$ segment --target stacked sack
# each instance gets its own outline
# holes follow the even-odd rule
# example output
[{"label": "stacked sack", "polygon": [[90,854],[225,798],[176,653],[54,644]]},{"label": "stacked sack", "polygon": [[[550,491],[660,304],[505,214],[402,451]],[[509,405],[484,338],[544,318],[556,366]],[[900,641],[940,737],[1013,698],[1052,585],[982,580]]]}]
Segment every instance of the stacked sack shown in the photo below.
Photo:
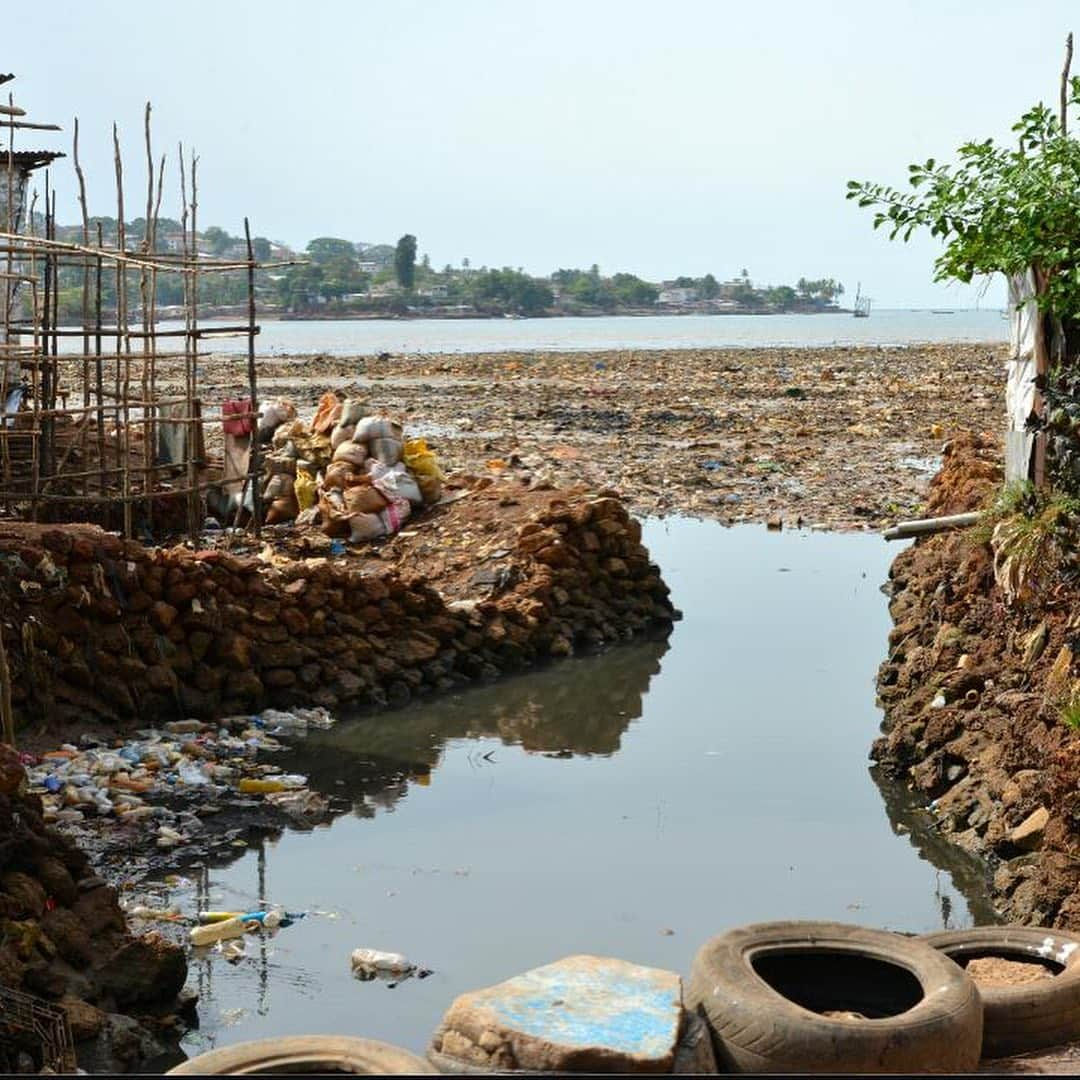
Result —
[{"label": "stacked sack", "polygon": [[414,510],[441,499],[443,478],[434,454],[423,439],[405,441],[402,425],[388,418],[368,413],[367,405],[356,399],[340,400],[330,392],[321,398],[310,429],[299,421],[285,418],[286,410],[276,410],[282,417],[269,439],[274,449],[265,459],[267,525],[297,519],[311,523],[317,517],[327,537],[346,538],[355,543],[396,533]]}]

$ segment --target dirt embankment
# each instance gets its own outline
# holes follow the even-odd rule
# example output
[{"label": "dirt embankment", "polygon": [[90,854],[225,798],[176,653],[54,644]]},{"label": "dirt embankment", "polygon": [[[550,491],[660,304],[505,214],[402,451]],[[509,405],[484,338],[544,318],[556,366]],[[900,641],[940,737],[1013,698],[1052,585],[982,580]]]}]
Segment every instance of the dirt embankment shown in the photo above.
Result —
[{"label": "dirt embankment", "polygon": [[[961,431],[997,430],[1001,423],[1004,349],[993,345],[931,344],[900,346],[690,349],[357,356],[262,356],[259,360],[260,395],[289,398],[304,413],[331,387],[401,418],[409,435],[426,435],[447,468],[475,471],[489,458],[501,458],[521,475],[548,478],[557,487],[617,488],[636,514],[653,515],[683,513],[731,522],[764,520],[773,515],[835,529],[878,528],[918,514],[943,441]],[[244,386],[241,357],[214,355],[200,360],[202,387],[208,401],[218,401]],[[163,385],[183,372],[160,360],[157,374]]]},{"label": "dirt embankment", "polygon": [[[879,670],[878,691],[886,713],[885,733],[874,745],[872,756],[886,775],[904,780],[927,801],[940,832],[961,847],[988,860],[995,903],[1010,922],[1080,927],[1080,734],[1063,724],[1060,714],[1060,689],[1075,675],[1080,590],[1062,582],[1034,604],[1010,607],[995,582],[992,551],[982,533],[963,531],[922,539],[899,556],[891,569],[891,612],[895,625],[889,637],[889,656]],[[978,509],[1002,482],[1001,453],[997,443],[967,435],[954,440],[931,487],[928,512],[935,516]]]}]

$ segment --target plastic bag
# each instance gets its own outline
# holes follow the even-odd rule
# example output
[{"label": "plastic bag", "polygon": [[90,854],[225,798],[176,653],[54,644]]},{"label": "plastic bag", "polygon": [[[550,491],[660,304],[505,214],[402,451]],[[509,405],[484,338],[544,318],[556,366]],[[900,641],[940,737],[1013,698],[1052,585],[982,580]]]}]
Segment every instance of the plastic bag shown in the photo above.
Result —
[{"label": "plastic bag", "polygon": [[387,418],[374,416],[366,416],[358,422],[353,436],[354,441],[364,443],[370,455],[388,466],[396,465],[401,459],[403,444],[403,429],[401,425]]},{"label": "plastic bag", "polygon": [[420,507],[423,503],[422,495],[415,480],[402,463],[388,467],[379,462],[374,462],[371,468],[372,484],[385,494],[387,499],[400,498],[407,499],[411,506]]},{"label": "plastic bag", "polygon": [[340,425],[344,427],[356,425],[358,421],[362,418],[367,407],[360,399],[354,398],[347,398],[343,404],[339,420]]},{"label": "plastic bag", "polygon": [[379,516],[387,534],[391,535],[397,532],[409,517],[411,513],[411,506],[406,498],[393,498]]},{"label": "plastic bag", "polygon": [[348,522],[350,542],[357,543],[374,539],[387,535],[388,530],[385,523],[383,514],[369,513],[359,513],[353,515]]},{"label": "plastic bag", "polygon": [[363,466],[368,456],[368,452],[362,444],[354,441],[347,441],[340,444],[334,452],[333,461],[346,461],[357,466]]},{"label": "plastic bag", "polygon": [[331,539],[340,539],[349,535],[350,529],[349,516],[344,510],[344,505],[336,505],[329,496],[340,492],[327,492],[321,496],[318,503],[322,525],[322,532]]},{"label": "plastic bag", "polygon": [[312,433],[323,435],[328,433],[338,421],[341,415],[342,403],[335,393],[328,391],[320,398],[315,415],[312,421],[311,428]]},{"label": "plastic bag", "polygon": [[330,439],[331,447],[336,450],[342,443],[352,440],[355,429],[355,425],[344,426],[338,423],[331,433]]},{"label": "plastic bag", "polygon": [[344,501],[347,509],[352,513],[371,514],[377,514],[386,508],[388,500],[381,491],[372,485],[357,485],[346,490],[344,494]]},{"label": "plastic bag", "polygon": [[253,412],[253,404],[249,398],[223,400],[221,407],[224,433],[243,436],[251,433],[254,425],[251,416],[245,415]]},{"label": "plastic bag", "polygon": [[423,498],[424,503],[430,505],[438,502],[442,495],[442,488],[444,477],[434,453],[428,446],[425,439],[419,438],[405,441],[403,451],[403,462],[414,478]]},{"label": "plastic bag", "polygon": [[367,482],[367,476],[349,461],[339,460],[331,464],[326,470],[322,484],[324,489],[331,489],[335,488],[343,490],[356,485]]},{"label": "plastic bag", "polygon": [[307,510],[315,505],[318,488],[316,480],[307,472],[302,470],[297,472],[294,484],[294,490],[300,513]]}]

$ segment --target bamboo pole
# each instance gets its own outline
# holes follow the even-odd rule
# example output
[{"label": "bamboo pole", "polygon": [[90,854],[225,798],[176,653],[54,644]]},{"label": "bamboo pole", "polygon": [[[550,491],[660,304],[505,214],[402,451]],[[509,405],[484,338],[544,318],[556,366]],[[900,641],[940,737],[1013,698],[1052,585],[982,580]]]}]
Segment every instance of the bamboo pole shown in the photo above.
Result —
[{"label": "bamboo pole", "polygon": [[[257,415],[259,410],[255,356],[256,314],[255,291],[255,263],[249,221],[245,215],[244,227],[248,261],[247,285],[248,291],[248,387],[251,410]],[[249,456],[249,475],[252,486],[254,530],[257,538],[261,533],[262,515],[261,479],[262,472],[257,420],[252,423]]]}]

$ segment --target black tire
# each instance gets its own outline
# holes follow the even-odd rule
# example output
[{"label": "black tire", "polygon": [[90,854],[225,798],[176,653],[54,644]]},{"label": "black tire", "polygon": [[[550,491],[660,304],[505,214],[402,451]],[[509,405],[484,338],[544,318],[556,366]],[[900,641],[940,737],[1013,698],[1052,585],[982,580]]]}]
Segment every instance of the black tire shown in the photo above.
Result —
[{"label": "black tire", "polygon": [[[786,921],[753,925],[724,933],[708,941],[694,958],[686,998],[688,1006],[698,1009],[710,1025],[720,1069],[738,1072],[819,1072],[912,1073],[973,1071],[979,1062],[982,1037],[982,1008],[977,987],[963,971],[921,940],[837,923]],[[826,1011],[849,1011],[863,1015],[855,1019],[821,1015]]]},{"label": "black tire", "polygon": [[1043,962],[1057,971],[1054,978],[1015,986],[980,986],[984,1010],[983,1058],[997,1057],[1049,1047],[1073,1040],[1080,1034],[1080,937],[1055,930],[1018,926],[998,926],[959,931],[944,931],[922,936],[923,940],[963,966],[973,959],[990,956],[1023,961]]},{"label": "black tire", "polygon": [[425,1060],[407,1051],[379,1041],[345,1036],[317,1035],[266,1039],[237,1044],[205,1053],[174,1067],[165,1075],[238,1075],[264,1073],[342,1073],[368,1075],[436,1075],[436,1070]]}]

